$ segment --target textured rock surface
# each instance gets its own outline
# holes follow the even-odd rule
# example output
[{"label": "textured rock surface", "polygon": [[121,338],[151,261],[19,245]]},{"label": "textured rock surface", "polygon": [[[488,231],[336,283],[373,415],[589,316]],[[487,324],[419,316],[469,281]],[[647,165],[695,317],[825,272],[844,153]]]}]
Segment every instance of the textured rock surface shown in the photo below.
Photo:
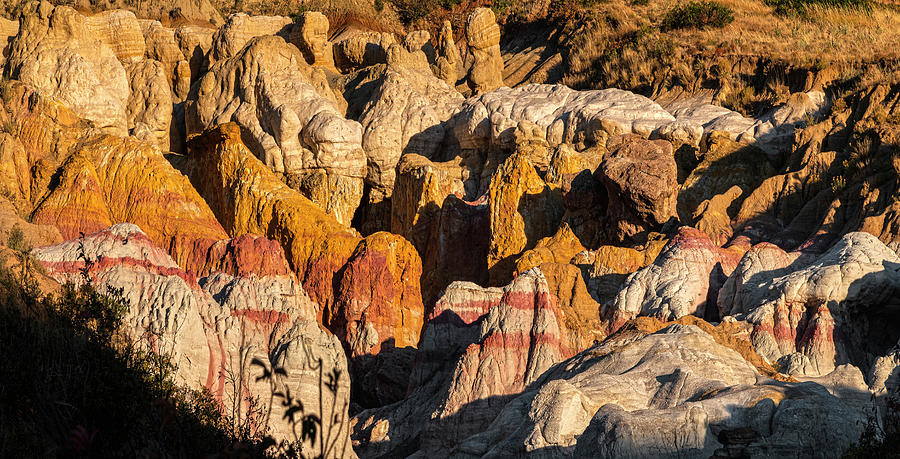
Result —
[{"label": "textured rock surface", "polygon": [[99,35],[84,17],[71,8],[62,6],[54,7],[46,2],[38,3],[30,3],[21,20],[19,32],[12,42],[7,62],[9,75],[60,101],[78,115],[96,123],[100,127],[115,135],[125,135],[127,131],[126,106],[130,91],[126,73],[113,50],[101,40]]},{"label": "textured rock surface", "polygon": [[124,10],[108,10],[84,18],[86,24],[90,30],[93,37],[97,38],[112,49],[117,58],[125,65],[139,61],[145,56],[145,44],[139,23],[134,13]]},{"label": "textured rock surface", "polygon": [[496,21],[494,13],[490,8],[477,8],[468,18],[466,22],[466,38],[474,61],[468,73],[468,83],[473,93],[477,95],[496,90],[503,85],[503,60],[500,54],[500,28]]},{"label": "textured rock surface", "polygon": [[185,169],[192,182],[232,237],[248,234],[264,235],[280,243],[293,270],[313,300],[319,304],[318,315],[321,322],[336,332],[349,348],[360,354],[377,352],[385,342],[392,341],[397,347],[414,346],[421,328],[422,306],[418,283],[422,265],[413,247],[402,238],[384,233],[375,234],[363,239],[339,223],[298,192],[288,187],[248,151],[241,142],[239,127],[234,124],[224,124],[192,140],[189,146],[189,158]]},{"label": "textured rock surface", "polygon": [[127,70],[131,91],[127,106],[128,128],[130,134],[156,146],[163,151],[170,151],[173,98],[169,83],[170,79],[166,74],[165,67],[158,61],[147,59],[127,66]]},{"label": "textured rock surface", "polygon": [[384,232],[380,232],[367,237],[358,245],[343,272],[338,288],[331,328],[349,347],[351,357],[368,354],[377,354],[390,340],[390,345],[397,348],[414,347],[418,344],[423,322],[423,307],[419,284],[422,272],[421,261],[413,246],[402,237]]},{"label": "textured rock surface", "polygon": [[534,247],[541,238],[554,234],[559,225],[563,212],[560,193],[546,184],[537,173],[532,164],[524,154],[517,153],[509,157],[497,170],[492,177],[488,193],[488,201],[490,208],[490,242],[487,265],[489,270],[491,283],[497,285],[508,282],[515,270],[515,259],[524,251]]},{"label": "textured rock surface", "polygon": [[[188,45],[184,48],[190,53],[186,58],[175,30],[162,26],[159,21],[140,21],[146,49],[146,57],[159,62],[164,69],[174,101],[183,101],[188,95],[192,78],[192,68],[187,59],[193,57]],[[197,67],[197,77],[201,69]]]},{"label": "textured rock surface", "polygon": [[317,199],[319,204],[342,222],[349,223],[362,195],[362,183],[366,161],[361,145],[362,129],[359,123],[344,118],[336,95],[329,88],[321,71],[308,67],[298,49],[278,37],[269,36],[254,39],[233,57],[216,62],[197,84],[187,104],[186,117],[188,133],[196,133],[225,122],[237,122],[246,133],[245,137],[252,152],[276,172],[297,175],[306,194]]},{"label": "textured rock surface", "polygon": [[460,442],[455,453],[477,456],[502,456],[641,457],[648,453],[692,457],[710,457],[715,455],[770,454],[809,455],[810,449],[833,458],[856,439],[862,427],[846,425],[847,420],[860,419],[860,414],[814,383],[792,384],[758,378],[755,369],[736,352],[716,343],[710,335],[693,326],[672,325],[654,334],[611,341],[590,349],[555,367],[541,378],[540,383],[508,403],[489,428]]},{"label": "textured rock surface", "polygon": [[333,44],[334,57],[336,65],[343,70],[350,71],[379,64],[387,64],[387,51],[391,45],[396,43],[396,39],[393,33],[367,32],[358,32]]},{"label": "textured rock surface", "polygon": [[331,304],[333,298],[335,275],[351,256],[359,238],[297,191],[289,188],[242,144],[240,129],[237,125],[230,123],[222,125],[195,138],[188,145],[189,153],[188,164],[185,171],[196,189],[206,200],[228,233],[234,237],[249,233],[263,235],[279,242],[285,250],[288,260],[310,296],[323,306]]},{"label": "textured rock surface", "polygon": [[195,270],[205,257],[210,244],[227,236],[207,205],[186,179],[171,166],[160,151],[150,145],[130,139],[103,134],[58,103],[19,83],[11,83],[4,88],[7,96],[3,113],[16,128],[15,136],[0,138],[0,155],[7,151],[12,161],[4,161],[2,169],[7,189],[20,212],[29,214],[33,222],[55,225],[66,239],[77,237],[79,233],[96,231],[115,223],[131,222],[141,225],[154,243],[167,249],[179,265],[188,270]]},{"label": "textured rock surface", "polygon": [[640,315],[649,315],[665,320],[673,320],[686,315],[716,318],[718,312],[715,306],[717,292],[734,269],[744,252],[738,247],[722,249],[714,245],[703,232],[684,226],[668,243],[653,263],[629,276],[606,313],[606,317],[611,323],[610,327],[613,331],[631,318]]},{"label": "textured rock surface", "polygon": [[433,76],[430,71],[390,65],[384,75],[376,81],[370,102],[365,106],[359,119],[364,129],[362,144],[368,158],[367,180],[386,191],[386,195],[390,197],[394,184],[396,167],[401,155],[411,153],[429,158],[434,157],[445,136],[447,122],[463,102],[462,96],[444,82]]},{"label": "textured rock surface", "polygon": [[561,85],[545,85],[531,84],[512,89],[504,88],[466,101],[453,123],[455,135],[462,149],[484,150],[491,146],[508,148],[513,145],[515,128],[525,121],[538,127],[542,138],[552,147],[565,143],[574,143],[581,141],[588,143],[604,142],[609,135],[635,133],[647,136],[661,126],[675,119],[672,115],[650,99],[617,89],[576,91]]},{"label": "textured rock surface", "polygon": [[729,193],[732,187],[737,186],[741,188],[741,194],[735,197],[726,209],[726,216],[733,218],[737,216],[737,211],[744,197],[760,185],[764,178],[774,173],[774,169],[769,163],[764,152],[753,146],[737,143],[721,132],[712,132],[706,137],[703,158],[685,179],[678,193],[678,212],[683,222],[692,221],[692,216],[703,203],[725,193]]},{"label": "textured rock surface", "polygon": [[444,21],[438,40],[436,63],[434,67],[434,72],[437,77],[447,82],[451,87],[455,87],[460,77],[462,77],[462,60],[459,50],[455,44],[452,27],[450,21]]},{"label": "textured rock surface", "polygon": [[394,448],[408,441],[417,441],[422,451],[443,454],[459,439],[480,432],[496,415],[508,395],[522,390],[548,368],[574,353],[559,342],[566,332],[559,311],[549,293],[546,281],[540,271],[532,270],[520,276],[504,289],[482,289],[470,283],[455,283],[450,286],[431,314],[421,342],[416,367],[413,372],[411,395],[406,400],[384,408],[366,411],[357,415],[354,430],[354,443],[358,453],[364,456],[399,453]]},{"label": "textured rock surface", "polygon": [[[177,376],[181,382],[195,388],[206,387],[229,409],[247,411],[245,395],[267,399],[273,390],[289,391],[304,407],[304,413],[314,413],[324,420],[323,428],[330,432],[324,452],[326,457],[346,457],[354,454],[347,440],[349,422],[346,412],[349,401],[349,380],[345,377],[337,381],[333,392],[326,388],[319,376],[319,364],[327,372],[336,371],[346,375],[346,359],[336,338],[319,328],[314,319],[315,307],[292,276],[268,272],[244,278],[217,271],[199,281],[181,269],[135,225],[119,224],[77,240],[34,250],[33,255],[58,282],[92,282],[102,291],[110,292],[120,288],[129,307],[124,320],[132,337],[154,351],[171,353],[178,368]],[[282,419],[286,409],[280,402],[262,407],[268,414],[270,432],[277,438],[292,438],[291,425]],[[271,383],[255,379],[261,370],[250,365],[251,358],[259,359],[271,368],[277,367],[285,370]],[[238,271],[245,271],[246,252],[235,248],[229,259]],[[304,454],[323,453],[322,446],[308,442],[303,445]],[[284,263],[281,251],[263,255],[270,257],[269,266]],[[323,409],[322,399],[333,405]],[[231,247],[247,245],[246,240]]]},{"label": "textured rock surface", "polygon": [[900,258],[873,235],[865,233],[848,233],[820,256],[788,254],[768,245],[752,250],[742,259],[727,289],[733,301],[724,300],[718,304],[724,314],[731,314],[754,325],[752,341],[759,353],[789,373],[812,376],[825,375],[841,364],[851,363],[866,369],[871,355],[881,355],[896,344],[900,336],[882,318],[895,314],[900,306],[896,299]]},{"label": "textured rock surface", "polygon": [[329,22],[326,16],[319,12],[304,12],[299,16],[292,32],[291,40],[301,51],[309,64],[328,69],[334,69],[334,59],[332,49],[332,44],[328,41]]},{"label": "textured rock surface", "polygon": [[605,157],[598,170],[598,176],[606,189],[608,198],[607,211],[609,237],[614,240],[643,240],[647,232],[657,230],[670,219],[676,216],[677,184],[677,169],[669,142],[661,140],[649,141],[636,136],[625,136],[612,142],[612,150]]},{"label": "textured rock surface", "polygon": [[82,232],[87,233],[97,231],[115,223],[133,223],[142,226],[153,243],[167,249],[177,263],[187,270],[196,272],[205,260],[206,252],[214,242],[228,237],[213,213],[188,180],[170,165],[159,150],[139,142],[107,135],[84,138],[62,166],[58,182],[32,214],[34,222],[57,226],[65,239],[75,238]]},{"label": "textured rock surface", "polygon": [[290,18],[278,16],[250,16],[243,13],[239,13],[230,16],[227,20],[213,35],[209,57],[212,62],[230,58],[237,55],[251,39],[257,37],[287,33],[292,22]]}]

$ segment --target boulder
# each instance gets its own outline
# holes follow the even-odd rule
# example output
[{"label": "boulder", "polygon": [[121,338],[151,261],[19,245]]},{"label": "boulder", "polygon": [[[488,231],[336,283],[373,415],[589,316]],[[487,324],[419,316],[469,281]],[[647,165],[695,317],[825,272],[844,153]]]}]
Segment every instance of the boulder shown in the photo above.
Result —
[{"label": "boulder", "polygon": [[396,166],[402,154],[415,154],[430,158],[435,156],[444,139],[447,122],[463,102],[462,96],[444,82],[436,78],[428,71],[393,65],[388,67],[383,76],[374,81],[374,89],[369,103],[364,107],[359,120],[363,127],[362,145],[368,159],[367,182],[384,191],[385,197],[390,197],[394,186]]},{"label": "boulder", "polygon": [[353,71],[374,65],[387,63],[387,50],[397,42],[393,33],[368,31],[356,33],[333,44],[334,58],[337,67],[343,71]]},{"label": "boulder", "polygon": [[677,170],[670,142],[662,140],[649,141],[636,136],[626,136],[614,141],[610,153],[605,156],[597,172],[598,177],[606,189],[608,200],[607,206],[608,236],[612,241],[635,240],[643,240],[648,232],[658,230],[671,219],[676,217],[677,183]]}]

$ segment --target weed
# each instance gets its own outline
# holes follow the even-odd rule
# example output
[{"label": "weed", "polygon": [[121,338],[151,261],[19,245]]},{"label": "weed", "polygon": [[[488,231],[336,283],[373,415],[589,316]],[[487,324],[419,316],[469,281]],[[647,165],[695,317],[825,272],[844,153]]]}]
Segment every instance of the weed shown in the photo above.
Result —
[{"label": "weed", "polygon": [[831,189],[833,193],[837,194],[846,187],[846,179],[842,176],[839,175],[832,178],[831,185]]}]

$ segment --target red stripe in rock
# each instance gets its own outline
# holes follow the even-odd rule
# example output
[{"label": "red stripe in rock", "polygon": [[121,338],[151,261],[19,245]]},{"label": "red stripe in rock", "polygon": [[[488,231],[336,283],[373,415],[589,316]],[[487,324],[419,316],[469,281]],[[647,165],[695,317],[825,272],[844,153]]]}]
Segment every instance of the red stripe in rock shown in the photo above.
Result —
[{"label": "red stripe in rock", "polygon": [[[104,257],[99,261],[94,263],[91,268],[91,273],[94,273],[122,265],[130,267],[140,267],[151,273],[164,276],[176,276],[182,279],[192,287],[199,290],[195,276],[177,267],[170,267],[158,266],[147,260],[140,260],[128,257],[118,258],[110,258]],[[48,261],[40,261],[41,265],[47,270],[53,273],[72,274],[80,272],[85,266],[85,261],[66,261],[62,262]]]},{"label": "red stripe in rock", "polygon": [[278,323],[287,323],[290,319],[288,314],[275,311],[254,310],[248,309],[244,309],[242,310],[231,310],[231,315],[237,317],[244,317],[254,322],[262,324],[271,325]]}]

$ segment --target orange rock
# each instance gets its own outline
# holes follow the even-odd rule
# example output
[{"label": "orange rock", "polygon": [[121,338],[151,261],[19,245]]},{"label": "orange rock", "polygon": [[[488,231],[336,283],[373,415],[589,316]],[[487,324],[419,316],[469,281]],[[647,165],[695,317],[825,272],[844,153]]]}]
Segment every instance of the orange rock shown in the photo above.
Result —
[{"label": "orange rock", "polygon": [[130,139],[100,134],[83,139],[78,148],[62,166],[58,183],[33,212],[33,222],[56,225],[65,239],[77,238],[80,232],[94,232],[116,223],[133,223],[142,229],[156,245],[167,249],[177,263],[188,271],[199,272],[204,264],[210,245],[228,236],[207,205],[185,177],[175,170],[155,147]]},{"label": "orange rock", "polygon": [[254,156],[241,141],[240,129],[236,124],[228,123],[209,130],[191,140],[188,144],[189,157],[185,169],[196,189],[206,200],[228,233],[233,237],[249,234],[263,235],[280,243],[284,249],[288,260],[308,294],[322,307],[327,308],[333,303],[335,276],[351,256],[360,238],[297,191],[287,186],[267,167]]},{"label": "orange rock", "polygon": [[411,243],[400,236],[385,232],[378,232],[367,237],[358,245],[347,265],[339,284],[333,315],[330,319],[330,329],[343,341],[349,344],[352,356],[378,353],[385,344],[392,340],[394,347],[417,346],[423,323],[423,305],[419,285],[422,269],[420,258]]},{"label": "orange rock", "polygon": [[576,254],[586,250],[572,231],[568,224],[564,223],[554,236],[541,239],[537,244],[535,248],[525,252],[516,262],[516,273],[521,273],[536,266],[540,266],[545,263],[569,263]]},{"label": "orange rock", "polygon": [[197,189],[205,198],[228,232],[234,237],[250,234],[263,235],[281,244],[288,261],[310,297],[319,304],[318,320],[336,333],[356,355],[379,351],[382,344],[391,341],[397,346],[416,346],[424,315],[418,281],[422,271],[420,258],[411,244],[400,236],[377,232],[363,240],[297,191],[287,186],[246,148],[241,140],[240,129],[236,124],[228,123],[209,130],[191,140],[188,145],[189,154],[185,169]]},{"label": "orange rock", "polygon": [[605,328],[600,316],[600,306],[588,292],[581,270],[575,265],[567,263],[551,263],[541,263],[539,268],[544,275],[550,292],[555,297],[559,313],[557,320],[563,323],[568,331],[561,338],[569,349],[580,351],[589,347],[595,342],[605,338]]},{"label": "orange rock", "polygon": [[501,285],[509,282],[515,269],[515,260],[523,251],[534,247],[539,239],[555,233],[563,215],[562,197],[558,189],[552,188],[542,180],[525,154],[516,153],[506,159],[492,176],[488,191],[488,200],[490,208],[490,232],[491,238],[487,261],[491,285]]}]

